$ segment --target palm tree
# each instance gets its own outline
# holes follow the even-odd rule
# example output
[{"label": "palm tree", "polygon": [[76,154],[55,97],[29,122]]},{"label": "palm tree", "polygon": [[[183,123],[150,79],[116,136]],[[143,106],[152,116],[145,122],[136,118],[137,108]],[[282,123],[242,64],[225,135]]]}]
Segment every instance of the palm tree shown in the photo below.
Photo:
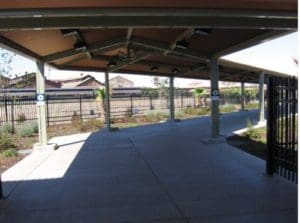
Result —
[{"label": "palm tree", "polygon": [[105,99],[106,97],[106,92],[104,88],[103,89],[99,88],[98,89],[97,88],[95,92],[96,96],[96,101],[100,103],[100,112],[102,107],[103,108],[104,116],[106,117],[107,112]]},{"label": "palm tree", "polygon": [[202,88],[197,88],[193,89],[193,94],[197,100],[197,107],[200,107],[201,103],[201,101],[202,97],[206,94],[206,90]]}]

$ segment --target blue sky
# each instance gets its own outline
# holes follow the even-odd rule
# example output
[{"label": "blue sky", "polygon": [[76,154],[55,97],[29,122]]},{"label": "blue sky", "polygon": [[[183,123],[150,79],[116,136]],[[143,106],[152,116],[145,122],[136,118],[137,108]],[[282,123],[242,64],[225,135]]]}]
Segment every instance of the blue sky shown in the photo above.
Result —
[{"label": "blue sky", "polygon": [[[298,59],[298,33],[295,33],[270,41],[264,43],[238,52],[224,57],[226,59],[241,63],[264,68],[276,71],[292,74],[296,74],[297,68],[293,61],[293,57]],[[21,75],[27,72],[33,72],[36,70],[34,62],[26,58],[20,56],[16,56],[12,64],[12,72],[13,76],[17,75]],[[79,76],[81,72],[67,71],[60,71],[52,69],[46,69],[46,75],[52,79],[58,79],[71,78],[75,76]],[[124,75],[127,78],[135,82],[136,86],[152,87],[152,78],[148,76]],[[175,85],[179,87],[183,87],[190,83],[196,81],[189,79],[178,79],[175,80]],[[104,77],[103,73],[88,73],[94,76],[99,80],[103,82],[104,81]],[[110,74],[111,78],[119,74]]]}]

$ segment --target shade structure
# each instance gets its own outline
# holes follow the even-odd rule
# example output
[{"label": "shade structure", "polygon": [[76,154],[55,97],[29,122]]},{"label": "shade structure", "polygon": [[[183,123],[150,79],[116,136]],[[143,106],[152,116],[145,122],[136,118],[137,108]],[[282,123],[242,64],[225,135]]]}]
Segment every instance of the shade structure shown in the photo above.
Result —
[{"label": "shade structure", "polygon": [[[20,4],[17,0],[4,2],[0,7],[0,41],[3,46],[14,50],[34,59],[51,65],[59,69],[111,72],[156,75],[190,78],[209,79],[209,61],[251,46],[295,31],[297,27],[297,1],[293,0],[281,1],[276,0],[252,1],[239,1],[235,0],[221,1],[208,1],[204,0],[196,1],[119,1],[115,0],[109,1],[80,0],[74,1],[29,1],[25,4]],[[258,82],[258,75],[262,70],[226,61],[220,59],[220,80],[231,81]],[[266,74],[273,75],[285,75],[279,73],[263,70]]]}]

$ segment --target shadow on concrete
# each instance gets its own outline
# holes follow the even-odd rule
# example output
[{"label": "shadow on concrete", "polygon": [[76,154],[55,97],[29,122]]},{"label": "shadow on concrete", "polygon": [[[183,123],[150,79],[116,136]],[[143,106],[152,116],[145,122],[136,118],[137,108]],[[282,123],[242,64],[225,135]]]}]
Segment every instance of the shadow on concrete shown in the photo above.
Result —
[{"label": "shadow on concrete", "polygon": [[[297,222],[297,186],[278,177],[269,177],[264,174],[265,164],[262,160],[235,149],[225,143],[208,145],[202,144],[200,139],[209,136],[209,117],[174,123],[155,124],[150,126],[134,127],[111,133],[107,132],[100,132],[91,134],[83,141],[72,144],[68,144],[55,151],[45,155],[36,154],[26,165],[35,161],[36,165],[32,166],[30,171],[20,177],[21,181],[5,181],[4,186],[8,197],[0,202],[0,222],[7,222],[103,222],[108,223],[113,222],[156,222],[163,223],[170,222],[174,223],[181,222],[254,222],[258,223],[267,222]],[[245,115],[239,113],[234,115],[222,115],[222,130],[225,135],[244,125]]]}]

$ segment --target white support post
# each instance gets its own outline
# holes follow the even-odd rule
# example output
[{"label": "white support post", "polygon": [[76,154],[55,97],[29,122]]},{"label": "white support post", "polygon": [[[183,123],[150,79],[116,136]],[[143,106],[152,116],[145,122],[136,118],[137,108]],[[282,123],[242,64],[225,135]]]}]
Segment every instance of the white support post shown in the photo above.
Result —
[{"label": "white support post", "polygon": [[38,121],[39,139],[39,143],[35,146],[42,149],[46,147],[47,147],[47,131],[46,124],[47,126],[46,119],[46,106],[45,99],[46,101],[45,91],[45,87],[44,64],[40,62],[36,62],[38,70],[37,69],[36,78],[36,83],[37,103],[37,113]]},{"label": "white support post", "polygon": [[170,108],[170,121],[174,121],[175,119],[175,113],[174,98],[174,78],[175,77],[171,76],[169,82],[170,82],[169,85],[169,94],[170,106],[169,110]]},{"label": "white support post", "polygon": [[261,124],[265,122],[265,115],[264,108],[265,104],[264,99],[264,74],[263,72],[259,74],[259,123],[261,123]]},{"label": "white support post", "polygon": [[219,136],[219,87],[218,83],[219,79],[219,73],[218,62],[216,58],[210,60],[210,69],[211,89],[211,125],[212,133],[211,131],[212,137],[213,138],[215,138]]},{"label": "white support post", "polygon": [[245,83],[243,82],[241,82],[241,111],[245,111]]},{"label": "white support post", "polygon": [[110,96],[109,79],[109,73],[107,70],[105,73],[105,104],[106,108],[105,115],[106,113],[105,117],[107,129],[109,131],[111,130],[110,113]]}]

